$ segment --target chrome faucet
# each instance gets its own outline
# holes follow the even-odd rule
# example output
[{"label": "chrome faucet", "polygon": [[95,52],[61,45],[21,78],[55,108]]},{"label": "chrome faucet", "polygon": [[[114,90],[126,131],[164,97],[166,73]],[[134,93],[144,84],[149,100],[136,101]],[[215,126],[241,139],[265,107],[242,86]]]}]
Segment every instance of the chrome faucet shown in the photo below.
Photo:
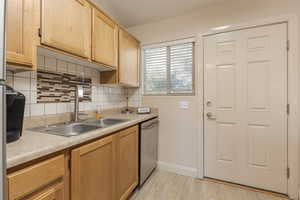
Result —
[{"label": "chrome faucet", "polygon": [[74,104],[75,102],[74,109],[74,122],[77,122],[79,119],[79,104],[81,97],[82,99],[84,95],[83,86],[79,85],[76,85],[75,90],[76,88],[75,93],[75,99]]}]

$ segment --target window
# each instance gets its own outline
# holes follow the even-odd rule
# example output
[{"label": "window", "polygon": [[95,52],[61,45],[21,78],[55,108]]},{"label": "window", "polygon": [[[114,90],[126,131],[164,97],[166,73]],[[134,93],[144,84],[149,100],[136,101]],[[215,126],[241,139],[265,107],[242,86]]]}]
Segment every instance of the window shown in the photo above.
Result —
[{"label": "window", "polygon": [[144,60],[144,95],[190,95],[194,94],[194,42],[190,41],[184,41],[173,44],[164,44],[159,46],[153,47],[145,47],[143,52]]}]

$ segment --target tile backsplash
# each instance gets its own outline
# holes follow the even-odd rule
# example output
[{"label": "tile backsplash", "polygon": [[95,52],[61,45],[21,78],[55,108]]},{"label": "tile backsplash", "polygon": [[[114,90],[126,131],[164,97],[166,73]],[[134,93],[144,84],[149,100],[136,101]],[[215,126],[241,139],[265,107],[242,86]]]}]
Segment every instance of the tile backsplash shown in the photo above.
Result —
[{"label": "tile backsplash", "polygon": [[82,77],[66,73],[56,72],[50,72],[42,70],[37,70],[37,103],[69,103],[74,101],[75,97],[76,85],[81,85],[84,91],[84,95],[81,101],[84,102],[91,102],[92,98],[92,93],[91,89],[92,85],[91,77]]},{"label": "tile backsplash", "polygon": [[42,56],[38,56],[38,71],[16,73],[8,72],[7,75],[7,79],[6,83],[26,96],[25,117],[55,114],[60,114],[68,112],[73,112],[74,108],[74,103],[65,102],[45,103],[39,100],[38,99],[38,73],[47,71],[48,72],[52,72],[56,74],[61,74],[65,73],[91,79],[91,101],[81,102],[79,106],[79,111],[91,111],[125,107],[127,104],[127,95],[128,97],[128,105],[132,107],[136,107],[140,105],[141,96],[140,89],[135,89],[131,88],[129,89],[118,86],[114,86],[100,85],[100,72],[94,69],[79,65],[75,63],[71,63],[49,57]]}]

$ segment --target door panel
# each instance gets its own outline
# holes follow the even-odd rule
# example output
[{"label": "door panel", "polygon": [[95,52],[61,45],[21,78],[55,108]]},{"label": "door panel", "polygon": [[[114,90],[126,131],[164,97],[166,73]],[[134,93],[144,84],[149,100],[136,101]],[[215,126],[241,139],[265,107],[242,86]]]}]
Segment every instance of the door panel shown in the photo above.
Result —
[{"label": "door panel", "polygon": [[248,96],[247,94],[248,102],[248,109],[252,111],[267,110],[269,106],[268,104],[269,102],[269,78],[270,72],[269,67],[269,63],[265,61],[261,62],[259,62],[249,63],[247,67],[247,86]]},{"label": "door panel", "polygon": [[211,113],[212,116],[208,118],[205,123],[205,128],[210,132],[204,137],[206,138],[205,143],[205,174],[214,174],[213,178],[215,178],[234,182],[237,169],[238,171],[238,145],[234,145],[238,141],[240,125],[238,116],[240,111],[239,98],[241,94],[237,84],[240,72],[240,66],[239,51],[236,49],[240,42],[238,34],[232,33],[234,34],[220,34],[219,37],[214,37],[206,38],[205,43],[206,56],[205,57],[205,79],[206,87],[205,91],[206,113],[207,114]]},{"label": "door panel", "polygon": [[287,179],[286,175],[287,161],[287,115],[286,111],[287,99],[287,52],[286,48],[287,34],[287,24],[278,24],[257,28],[248,29],[209,36],[204,39],[205,54],[204,58],[205,66],[205,112],[207,116],[205,120],[205,176],[283,193],[287,193]]},{"label": "door panel", "polygon": [[91,58],[91,8],[89,4],[85,1],[69,0],[42,0],[41,22],[42,30],[42,34],[41,43],[48,46],[74,54],[86,58]]},{"label": "door panel", "polygon": [[7,3],[7,17],[6,21],[7,21],[6,29],[7,41],[6,39],[7,47],[7,62],[11,63],[24,65],[31,66],[33,65],[33,30],[33,5],[33,1],[21,0],[8,0]]},{"label": "door panel", "polygon": [[218,109],[225,110],[232,110],[235,106],[235,92],[236,94],[235,81],[236,73],[235,69],[235,65],[220,65],[222,66],[217,66],[217,94],[218,96],[217,101],[217,105]]},{"label": "door panel", "polygon": [[135,39],[128,33],[121,29],[120,28],[119,37],[119,82],[122,84],[132,87],[139,87],[139,62],[140,46],[139,42]]},{"label": "door panel", "polygon": [[[243,31],[243,38],[247,41],[245,61],[247,68],[246,74],[248,81],[246,82],[247,86],[244,92],[247,93],[245,102],[247,110],[244,114],[246,127],[247,144],[243,143],[247,149],[247,154],[242,162],[245,169],[248,172],[244,182],[250,185],[266,189],[283,193],[287,193],[287,178],[286,174],[287,166],[287,115],[286,111],[287,99],[287,50],[286,46],[287,36],[287,24],[276,25]],[[257,177],[261,177],[258,182]]]},{"label": "door panel", "polygon": [[85,199],[90,200],[97,200],[101,199],[110,200],[115,200],[115,165],[116,165],[115,161],[116,157],[115,152],[115,145],[114,136],[108,136],[108,137],[101,139],[83,146],[76,149],[72,150],[72,154],[71,161],[72,159],[71,180],[71,195],[73,200],[81,200]]},{"label": "door panel", "polygon": [[138,171],[139,163],[139,152],[138,148],[139,144],[139,133],[138,126],[135,126],[120,132],[117,136],[117,167],[116,165],[117,173],[117,200],[126,200],[138,184],[138,179],[139,179],[138,175],[139,169]]},{"label": "door panel", "polygon": [[92,59],[97,62],[98,62],[111,66],[117,66],[118,48],[118,27],[115,23],[102,13],[95,8],[93,10],[93,17],[92,48]]}]

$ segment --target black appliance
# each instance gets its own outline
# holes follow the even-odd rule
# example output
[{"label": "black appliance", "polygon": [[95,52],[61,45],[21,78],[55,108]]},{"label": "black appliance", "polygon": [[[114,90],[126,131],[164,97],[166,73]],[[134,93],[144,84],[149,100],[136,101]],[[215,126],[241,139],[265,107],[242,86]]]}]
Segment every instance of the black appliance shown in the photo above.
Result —
[{"label": "black appliance", "polygon": [[23,126],[23,122],[25,106],[25,96],[21,93],[16,91],[12,88],[8,86],[6,86],[6,95],[7,123],[7,143],[13,142],[17,140],[21,137],[22,133]]}]

